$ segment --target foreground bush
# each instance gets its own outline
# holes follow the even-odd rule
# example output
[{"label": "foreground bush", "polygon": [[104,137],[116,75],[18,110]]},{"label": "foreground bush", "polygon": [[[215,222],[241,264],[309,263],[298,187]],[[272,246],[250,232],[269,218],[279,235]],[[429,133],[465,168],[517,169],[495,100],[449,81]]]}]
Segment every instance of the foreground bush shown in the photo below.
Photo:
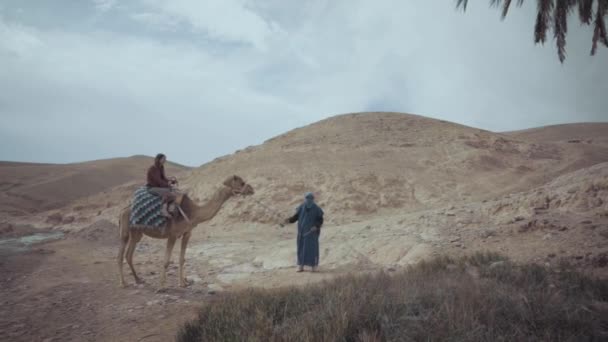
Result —
[{"label": "foreground bush", "polygon": [[357,276],[350,276],[308,287],[273,290],[253,290],[230,294],[202,308],[198,319],[185,325],[178,334],[177,340],[185,342],[198,341],[591,341],[608,340],[608,284],[599,280],[590,279],[564,267],[558,270],[551,270],[535,265],[516,265],[495,254],[477,254],[471,257],[457,260],[442,258],[420,264],[394,275],[380,274]]}]

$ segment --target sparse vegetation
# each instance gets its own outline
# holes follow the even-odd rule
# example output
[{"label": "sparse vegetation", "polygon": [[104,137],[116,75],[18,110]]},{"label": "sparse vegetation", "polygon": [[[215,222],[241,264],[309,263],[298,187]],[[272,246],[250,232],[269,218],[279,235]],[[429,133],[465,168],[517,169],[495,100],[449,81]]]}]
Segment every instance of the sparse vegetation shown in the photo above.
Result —
[{"label": "sparse vegetation", "polygon": [[308,287],[273,290],[251,290],[229,294],[202,307],[198,319],[185,325],[178,334],[177,340],[182,342],[201,341],[475,341],[594,341],[608,339],[608,283],[581,275],[564,263],[554,270],[536,265],[517,265],[499,255],[490,253],[480,253],[457,260],[444,256],[391,275],[384,273],[370,275],[350,276]]}]

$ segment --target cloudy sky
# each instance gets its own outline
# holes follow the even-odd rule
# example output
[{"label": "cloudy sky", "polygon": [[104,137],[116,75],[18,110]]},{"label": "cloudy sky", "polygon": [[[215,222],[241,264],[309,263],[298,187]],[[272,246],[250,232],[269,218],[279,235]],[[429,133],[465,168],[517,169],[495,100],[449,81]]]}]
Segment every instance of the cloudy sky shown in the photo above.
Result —
[{"label": "cloudy sky", "polygon": [[513,9],[505,21],[500,21],[500,11],[490,7],[487,0],[470,1],[466,14],[455,10],[454,1],[402,0],[69,0],[1,0],[0,7],[0,160],[51,162],[68,162],[162,152],[177,162],[195,166],[290,130],[336,114],[365,111],[393,111],[415,113],[494,131],[514,130],[542,125],[584,121],[608,121],[608,49],[600,48],[596,57],[589,57],[591,30],[571,18],[565,65],[559,64],[552,41],[543,47],[532,44],[536,1],[528,1],[522,9]]}]

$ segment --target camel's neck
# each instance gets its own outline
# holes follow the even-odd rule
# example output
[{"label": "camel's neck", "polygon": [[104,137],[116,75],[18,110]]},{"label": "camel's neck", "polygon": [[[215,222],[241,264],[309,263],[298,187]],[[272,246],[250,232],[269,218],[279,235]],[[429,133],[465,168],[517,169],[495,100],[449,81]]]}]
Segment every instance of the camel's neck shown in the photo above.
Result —
[{"label": "camel's neck", "polygon": [[231,189],[224,186],[218,190],[208,202],[201,206],[196,206],[192,220],[194,226],[211,219],[218,213],[222,206],[233,194]]}]

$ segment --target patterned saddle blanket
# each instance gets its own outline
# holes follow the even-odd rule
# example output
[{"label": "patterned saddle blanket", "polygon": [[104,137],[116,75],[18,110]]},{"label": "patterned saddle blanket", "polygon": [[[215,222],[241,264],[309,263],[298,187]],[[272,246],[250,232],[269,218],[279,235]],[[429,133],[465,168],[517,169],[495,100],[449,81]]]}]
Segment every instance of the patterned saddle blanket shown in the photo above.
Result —
[{"label": "patterned saddle blanket", "polygon": [[169,219],[161,214],[161,210],[163,203],[162,197],[148,192],[147,187],[140,187],[134,192],[131,207],[131,213],[129,221],[130,229],[143,229],[164,230]]}]

